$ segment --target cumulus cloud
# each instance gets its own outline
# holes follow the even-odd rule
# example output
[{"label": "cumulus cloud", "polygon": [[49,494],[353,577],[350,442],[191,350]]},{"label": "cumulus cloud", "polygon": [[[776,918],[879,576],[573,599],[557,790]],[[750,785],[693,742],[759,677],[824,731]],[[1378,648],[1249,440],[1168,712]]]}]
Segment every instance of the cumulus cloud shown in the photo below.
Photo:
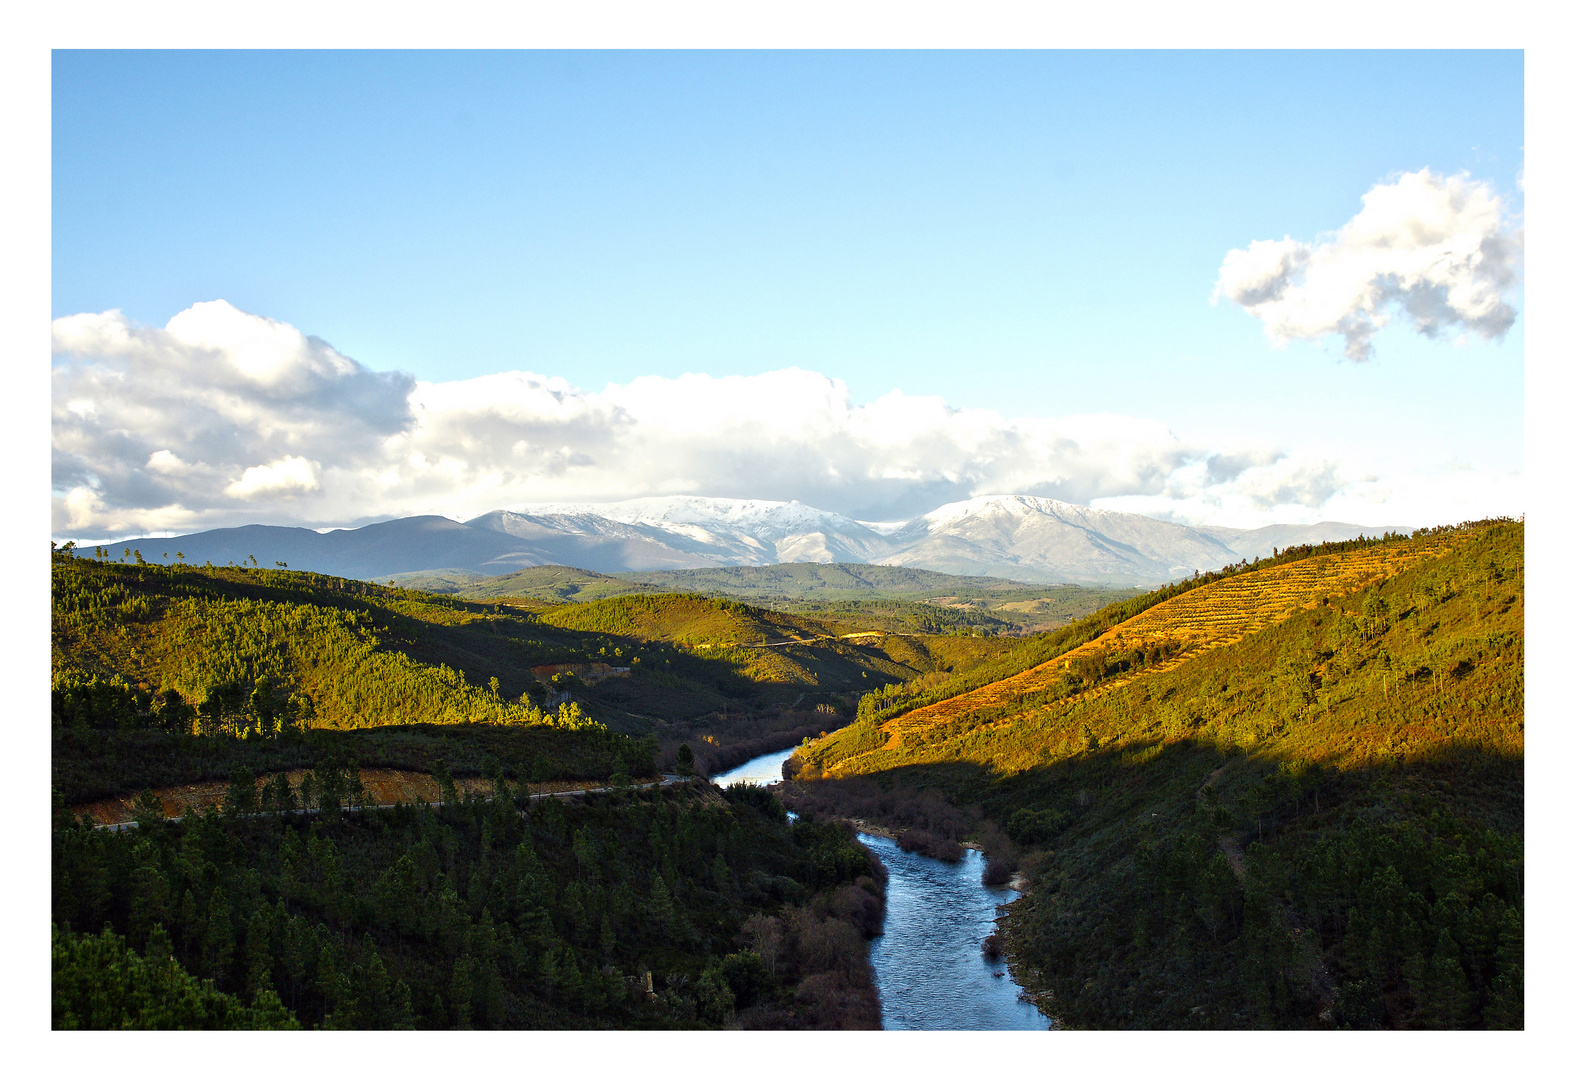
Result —
[{"label": "cumulus cloud", "polygon": [[1315,456],[1292,454],[1265,447],[1248,447],[1187,462],[1171,472],[1157,491],[1128,494],[1094,500],[1100,508],[1140,513],[1190,524],[1228,523],[1249,526],[1272,523],[1312,523],[1329,517],[1331,501],[1355,486],[1373,482],[1373,477],[1345,475],[1339,463]]},{"label": "cumulus cloud", "polygon": [[52,467],[56,529],[111,532],[177,528],[247,514],[257,496],[316,490],[316,463],[332,462],[339,468],[366,467],[383,461],[383,441],[411,427],[411,376],[373,372],[287,324],[242,312],[222,300],[193,305],[160,329],[135,325],[118,311],[70,316],[53,322]]},{"label": "cumulus cloud", "polygon": [[319,486],[317,464],[302,457],[290,456],[269,464],[247,468],[240,478],[225,487],[224,494],[239,499],[250,499],[257,496],[289,496],[317,490]]},{"label": "cumulus cloud", "polygon": [[1472,181],[1465,174],[1447,178],[1424,169],[1373,187],[1363,198],[1363,209],[1330,238],[1308,243],[1291,239],[1254,241],[1245,249],[1230,250],[1222,263],[1214,295],[1237,304],[1264,322],[1266,334],[1277,347],[1294,340],[1342,336],[1347,358],[1360,361],[1371,358],[1373,337],[1397,313],[1428,338],[1468,330],[1488,339],[1500,339],[1514,323],[1517,314],[1504,297],[1518,279],[1524,238],[1501,199],[1488,183]]},{"label": "cumulus cloud", "polygon": [[1185,442],[1158,422],[1111,414],[1015,419],[990,410],[953,408],[940,398],[893,393],[856,405],[842,381],[796,367],[753,376],[646,378],[589,392],[559,378],[518,371],[438,384],[369,370],[316,338],[218,301],[184,311],[162,329],[135,326],[117,312],[63,318],[54,325],[54,529],[57,537],[97,537],[264,522],[328,525],[428,512],[460,517],[537,502],[590,502],[675,494],[795,500],[869,520],[903,519],[976,494],[1014,492],[1084,503],[1113,499],[1158,499],[1157,505],[1312,506],[1341,486],[1329,463],[1290,458],[1274,448],[1206,447]]}]

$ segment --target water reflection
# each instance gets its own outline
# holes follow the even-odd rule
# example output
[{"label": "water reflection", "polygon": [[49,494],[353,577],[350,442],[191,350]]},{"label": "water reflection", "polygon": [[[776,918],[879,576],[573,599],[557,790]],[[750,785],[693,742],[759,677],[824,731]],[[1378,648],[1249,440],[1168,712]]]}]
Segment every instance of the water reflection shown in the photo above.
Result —
[{"label": "water reflection", "polygon": [[1032,1005],[1018,999],[1018,989],[1002,960],[986,960],[981,951],[982,940],[993,931],[997,905],[1014,900],[1019,894],[1011,889],[992,889],[982,886],[983,856],[969,849],[962,861],[954,864],[904,851],[888,838],[863,834],[859,838],[877,854],[889,871],[885,933],[871,942],[871,956],[882,1004],[883,1028],[890,1030],[1047,1030],[1050,1022]]},{"label": "water reflection", "polygon": [[[882,1003],[883,1027],[890,1030],[1046,1030],[1050,1023],[1034,1006],[1018,999],[1018,989],[1002,960],[985,960],[980,943],[993,931],[997,905],[1014,900],[1019,894],[1007,888],[990,889],[982,886],[983,857],[970,849],[960,863],[951,864],[902,850],[890,839],[861,833],[860,839],[878,855],[889,872],[885,933],[871,942],[871,958]],[[758,757],[712,779],[721,786],[739,782],[769,784],[781,779],[781,764],[793,751],[789,749]]]},{"label": "water reflection", "polygon": [[754,758],[731,770],[712,776],[712,782],[723,787],[733,783],[747,783],[759,785],[768,785],[782,780],[782,765],[797,747],[791,747],[780,751],[776,751]]}]

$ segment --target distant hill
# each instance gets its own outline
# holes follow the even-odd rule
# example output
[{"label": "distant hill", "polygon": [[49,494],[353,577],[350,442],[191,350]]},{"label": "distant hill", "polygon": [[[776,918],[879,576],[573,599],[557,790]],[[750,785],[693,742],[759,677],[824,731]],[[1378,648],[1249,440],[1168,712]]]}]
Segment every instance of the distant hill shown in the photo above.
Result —
[{"label": "distant hill", "polygon": [[954,576],[916,568],[858,564],[796,563],[762,567],[726,567],[671,571],[635,571],[608,575],[564,566],[543,566],[494,577],[454,571],[402,575],[396,580],[404,586],[479,600],[504,599],[553,603],[594,601],[619,596],[678,592],[727,597],[802,615],[857,623],[894,632],[944,633],[973,627],[988,633],[1026,633],[1054,629],[1112,602],[1134,594],[1134,590],[1062,585],[1032,585],[1000,578]]},{"label": "distant hill", "polygon": [[[167,538],[139,538],[110,544],[117,554],[134,549],[151,561],[171,563],[179,550],[188,564],[287,563],[290,567],[371,580],[436,571],[452,584],[463,574],[497,576],[546,565],[572,566],[604,574],[803,564],[878,564],[964,576],[984,576],[1037,584],[1152,585],[1268,554],[1279,547],[1408,530],[1395,526],[1370,527],[1334,522],[1307,526],[1279,525],[1253,530],[1194,527],[1023,495],[999,495],[949,504],[908,522],[866,523],[796,503],[690,497],[642,499],[610,504],[555,504],[492,512],[462,523],[439,517],[416,517],[321,533],[306,529],[254,525]],[[842,571],[816,588],[863,588]]]},{"label": "distant hill", "polygon": [[[954,595],[965,593],[999,594],[1028,587],[1023,583],[995,577],[964,577],[910,567],[849,563],[790,563],[764,566],[720,567],[665,571],[631,571],[602,575],[564,566],[543,566],[494,577],[472,577],[462,584],[455,578],[456,591],[477,599],[504,596],[551,596],[558,600],[602,598],[626,592],[694,592],[722,594],[744,598],[819,599],[833,600]],[[411,587],[424,587],[425,580],[412,576],[403,582]],[[435,575],[431,584],[442,586],[443,580]]]},{"label": "distant hill", "polygon": [[509,535],[471,527],[444,517],[422,516],[381,522],[356,529],[319,533],[307,528],[252,525],[166,538],[138,538],[110,544],[111,560],[121,560],[127,550],[140,552],[148,562],[165,565],[250,565],[253,558],[260,567],[271,568],[283,561],[289,568],[363,580],[384,579],[396,574],[450,567],[494,575],[547,561],[539,552]]}]

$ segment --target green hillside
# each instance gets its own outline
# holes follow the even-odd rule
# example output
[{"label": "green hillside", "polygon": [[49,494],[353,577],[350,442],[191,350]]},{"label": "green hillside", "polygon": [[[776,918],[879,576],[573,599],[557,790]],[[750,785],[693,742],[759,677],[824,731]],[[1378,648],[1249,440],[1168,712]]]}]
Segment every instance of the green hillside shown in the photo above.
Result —
[{"label": "green hillside", "polygon": [[52,670],[57,724],[82,727],[161,727],[173,730],[274,733],[284,726],[355,728],[404,723],[486,722],[536,724],[559,722],[520,697],[528,688],[531,645],[543,656],[576,651],[572,642],[530,642],[522,637],[525,620],[443,598],[307,573],[245,568],[196,568],[101,563],[60,557],[53,564]]},{"label": "green hillside", "polygon": [[684,710],[693,715],[705,712],[707,686],[697,677],[681,678],[700,662],[720,671],[711,685],[724,698],[712,707],[725,711],[811,697],[840,704],[846,694],[858,695],[872,686],[898,684],[933,673],[968,669],[1014,648],[1012,639],[950,635],[896,635],[870,631],[865,620],[820,621],[746,605],[727,599],[678,594],[631,596],[545,608],[536,613],[541,625],[584,634],[604,635],[613,641],[642,643],[639,659],[618,645],[607,655],[611,663],[628,662],[636,671],[630,679],[609,680],[597,686],[598,700],[631,712],[673,719]]},{"label": "green hillside", "polygon": [[542,613],[541,622],[571,630],[605,633],[648,640],[661,640],[690,645],[709,644],[752,644],[829,635],[824,625],[731,601],[686,594],[662,594],[647,596],[631,596],[558,606]]},{"label": "green hillside", "polygon": [[1035,586],[1000,578],[955,576],[914,568],[876,565],[795,563],[761,567],[717,567],[670,571],[643,571],[603,574],[561,566],[541,566],[491,578],[467,572],[434,571],[398,577],[403,586],[479,600],[518,599],[553,603],[597,601],[619,596],[664,593],[690,593],[736,599],[781,611],[827,619],[857,619],[872,628],[911,633],[987,632],[1004,633],[1040,632],[1062,626],[1111,602],[1139,594],[1139,590],[1094,588],[1068,585]]},{"label": "green hillside", "polygon": [[[726,792],[690,781],[637,790],[673,752],[697,707],[711,709],[694,760],[807,726],[836,726],[826,713],[787,707],[817,688],[807,663],[840,664],[849,687],[889,667],[906,679],[915,673],[875,647],[804,644],[771,683],[756,649],[714,656],[671,642],[671,628],[812,630],[711,600],[677,597],[620,618],[582,605],[567,628],[527,611],[282,570],[113,564],[58,553],[52,561],[53,1017],[58,1028],[872,1028],[880,1020],[864,941],[880,927],[884,874],[845,827],[787,820],[781,805],[756,788]],[[532,665],[601,662],[637,669],[598,686],[538,684]],[[438,792],[375,807],[376,769],[407,770]],[[95,829],[83,803],[133,795],[134,829]],[[612,791],[561,800],[523,788],[529,780],[573,788],[609,785]],[[223,806],[193,811],[192,785],[223,786]],[[917,663],[942,657],[904,639],[895,652]],[[987,649],[995,639],[956,639],[937,648]],[[575,701],[544,709],[548,694],[572,693]]]},{"label": "green hillside", "polygon": [[1015,972],[1049,1012],[1073,1027],[1492,1027],[1521,1025],[1523,687],[1523,527],[1517,522],[1490,522],[1380,542],[1239,574],[1154,605],[1000,683],[886,710],[872,694],[859,723],[799,751],[805,777],[840,777],[803,785],[821,804],[885,805],[901,820],[905,798],[940,793],[959,809],[956,827],[984,838],[999,864],[1021,863],[1033,886],[1004,925]]},{"label": "green hillside", "polygon": [[554,603],[595,600],[630,594],[685,590],[665,590],[641,580],[641,575],[611,575],[558,565],[546,565],[490,577],[472,573],[467,580],[437,572],[409,576],[404,583],[410,587],[450,593],[477,600],[508,598],[536,599]]},{"label": "green hillside", "polygon": [[[866,631],[859,623],[807,620],[715,598],[667,595],[568,605],[486,604],[313,574],[260,568],[156,566],[60,556],[53,561],[52,678],[56,740],[75,738],[73,732],[111,732],[117,745],[157,731],[189,736],[262,737],[288,730],[374,730],[418,724],[600,730],[598,724],[630,736],[656,735],[668,762],[680,742],[691,741],[703,757],[730,744],[838,726],[835,714],[866,689],[975,664],[1011,647],[1010,639],[950,636],[899,637]],[[600,663],[629,671],[591,685],[566,676],[544,686],[531,671],[543,665]],[[82,736],[83,749],[61,756],[64,763],[91,752],[92,738]]]}]

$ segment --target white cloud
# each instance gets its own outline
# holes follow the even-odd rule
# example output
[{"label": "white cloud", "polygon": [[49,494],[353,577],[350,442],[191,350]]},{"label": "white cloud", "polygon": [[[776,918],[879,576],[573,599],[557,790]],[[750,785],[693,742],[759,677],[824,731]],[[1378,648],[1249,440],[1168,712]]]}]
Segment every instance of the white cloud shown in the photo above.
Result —
[{"label": "white cloud", "polygon": [[415,380],[400,373],[374,373],[286,324],[241,312],[222,300],[194,305],[161,329],[136,326],[117,311],[69,316],[53,322],[52,466],[56,529],[111,532],[174,528],[217,520],[258,519],[257,499],[267,494],[311,491],[299,466],[282,464],[289,459],[335,463],[343,469],[382,463],[385,439],[411,426],[409,396]]},{"label": "white cloud", "polygon": [[[1311,523],[1329,518],[1328,508],[1332,500],[1366,478],[1345,476],[1339,463],[1315,456],[1291,454],[1263,447],[1248,447],[1186,463],[1169,474],[1161,491],[1097,499],[1100,508],[1146,514],[1190,524],[1218,524],[1247,527],[1273,523]],[[1372,507],[1362,520],[1373,518]]]},{"label": "white cloud", "polygon": [[247,468],[240,479],[226,486],[223,493],[234,498],[249,499],[258,496],[280,496],[287,497],[316,490],[320,487],[318,476],[319,469],[316,463],[300,457],[290,456],[268,464]]},{"label": "white cloud", "polygon": [[1228,251],[1221,268],[1213,299],[1227,298],[1264,322],[1266,334],[1275,345],[1336,334],[1344,336],[1346,357],[1361,361],[1372,356],[1372,338],[1398,312],[1423,335],[1434,338],[1451,331],[1472,331],[1488,339],[1502,338],[1517,318],[1505,295],[1518,280],[1523,243],[1523,231],[1513,226],[1505,204],[1489,184],[1462,175],[1446,178],[1424,169],[1376,186],[1363,196],[1363,209],[1331,238],[1309,244],[1291,239],[1253,241],[1247,248]]},{"label": "white cloud", "polygon": [[1211,447],[1184,442],[1161,423],[1116,414],[1011,419],[991,410],[953,408],[940,398],[893,393],[856,405],[842,381],[796,367],[754,376],[645,378],[591,392],[557,378],[518,371],[438,384],[374,372],[288,325],[246,314],[221,301],[194,306],[161,329],[135,326],[117,312],[66,317],[54,323],[54,527],[58,536],[105,536],[261,522],[318,526],[422,513],[464,517],[525,503],[607,501],[662,494],[795,500],[872,521],[911,517],[949,501],[1004,491],[1076,501],[1139,500],[1210,519],[1227,512],[1250,517],[1294,507],[1309,513],[1343,486],[1334,465],[1263,447]]},{"label": "white cloud", "polygon": [[151,453],[146,464],[146,468],[164,475],[180,475],[190,470],[190,466],[166,448]]}]

